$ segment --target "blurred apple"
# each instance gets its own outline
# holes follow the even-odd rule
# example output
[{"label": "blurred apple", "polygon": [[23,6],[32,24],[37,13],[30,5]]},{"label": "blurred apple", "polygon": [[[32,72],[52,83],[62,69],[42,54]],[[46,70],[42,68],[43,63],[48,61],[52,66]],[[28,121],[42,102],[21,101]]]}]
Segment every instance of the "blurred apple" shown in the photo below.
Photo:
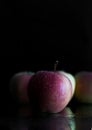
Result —
[{"label": "blurred apple", "polygon": [[89,72],[84,71],[80,72],[75,75],[76,83],[75,96],[77,100],[78,98],[78,101],[85,103],[92,103],[92,72]]},{"label": "blurred apple", "polygon": [[69,78],[70,81],[72,85],[72,96],[74,96],[76,83],[75,77],[71,74],[63,71],[57,71],[58,73],[63,74],[68,78]]},{"label": "blurred apple", "polygon": [[30,80],[34,73],[32,72],[20,72],[15,74],[14,74],[10,81],[10,92],[13,98],[18,101],[18,102],[22,104],[23,103],[24,104],[29,103],[29,100],[27,92],[29,80]]},{"label": "blurred apple", "polygon": [[30,81],[28,89],[28,93],[31,105],[33,110],[38,111],[46,112],[51,113],[56,113],[61,111],[66,107],[70,100],[72,95],[72,85],[68,77],[63,74],[59,74],[59,73],[52,71],[54,72],[50,71],[40,71],[36,73],[32,76],[32,77]]}]

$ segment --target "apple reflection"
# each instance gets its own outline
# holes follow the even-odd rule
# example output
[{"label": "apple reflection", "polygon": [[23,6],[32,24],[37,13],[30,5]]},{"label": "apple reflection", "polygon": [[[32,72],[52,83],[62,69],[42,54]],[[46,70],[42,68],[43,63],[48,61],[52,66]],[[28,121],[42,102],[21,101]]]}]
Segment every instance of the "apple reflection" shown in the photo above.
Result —
[{"label": "apple reflection", "polygon": [[62,112],[55,114],[50,114],[40,115],[36,117],[32,115],[31,116],[31,112],[30,108],[27,108],[23,107],[25,108],[20,108],[17,114],[16,118],[12,118],[9,123],[9,126],[10,130],[75,130],[75,124],[74,115],[70,108],[66,107]]},{"label": "apple reflection", "polygon": [[30,126],[29,130],[75,130],[75,124],[74,115],[70,109],[71,108],[65,108],[63,111],[57,114],[54,114],[43,117],[35,118],[32,120],[32,124]]}]

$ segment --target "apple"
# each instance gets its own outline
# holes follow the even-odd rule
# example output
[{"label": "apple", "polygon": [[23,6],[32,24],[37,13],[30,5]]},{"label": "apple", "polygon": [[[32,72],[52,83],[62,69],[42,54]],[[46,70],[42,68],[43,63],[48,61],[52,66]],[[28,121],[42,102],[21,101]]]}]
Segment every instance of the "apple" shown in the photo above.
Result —
[{"label": "apple", "polygon": [[75,95],[76,99],[80,102],[87,103],[92,103],[92,72],[82,71],[80,72],[79,72],[75,75],[76,83]]},{"label": "apple", "polygon": [[68,77],[72,85],[72,96],[74,96],[76,83],[75,77],[70,73],[69,73],[62,71],[57,71],[58,73],[63,74],[66,76],[67,76],[67,79]]},{"label": "apple", "polygon": [[56,113],[61,111],[66,107],[70,100],[72,95],[72,85],[69,79],[69,78],[66,77],[63,73],[61,74],[58,73],[53,71],[39,71],[35,73],[32,77],[29,83],[28,92],[28,94],[30,102],[32,109],[33,110],[37,112],[37,111],[44,112],[52,113]]},{"label": "apple", "polygon": [[30,79],[34,73],[32,72],[21,72],[14,74],[10,80],[10,92],[13,98],[18,101],[18,102],[22,104],[22,103],[27,104],[25,103],[29,103],[29,100],[27,92],[28,86],[28,82],[29,84]]}]

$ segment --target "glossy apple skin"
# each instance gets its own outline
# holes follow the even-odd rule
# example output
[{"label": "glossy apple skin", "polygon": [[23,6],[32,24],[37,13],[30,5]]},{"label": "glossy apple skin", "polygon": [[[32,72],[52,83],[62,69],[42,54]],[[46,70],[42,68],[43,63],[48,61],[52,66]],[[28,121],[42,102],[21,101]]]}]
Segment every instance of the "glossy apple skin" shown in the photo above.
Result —
[{"label": "glossy apple skin", "polygon": [[22,104],[26,104],[29,103],[28,92],[27,94],[28,89],[27,91],[28,87],[28,84],[31,78],[34,73],[28,72],[21,72],[14,74],[15,75],[11,78],[10,83],[10,92],[13,98],[18,102]]},{"label": "glossy apple skin", "polygon": [[75,75],[76,80],[76,84],[75,95],[76,99],[78,99],[78,101],[85,103],[92,103],[92,72],[88,72],[84,71],[85,72],[80,72]]},{"label": "glossy apple skin", "polygon": [[76,83],[75,77],[71,74],[63,71],[58,71],[58,73],[63,74],[66,76],[67,76],[67,79],[68,77],[72,85],[72,98],[74,96]]},{"label": "glossy apple skin", "polygon": [[38,72],[34,75],[32,77],[30,81],[28,89],[28,93],[30,101],[30,103],[32,107],[33,110],[38,111],[52,113],[56,113],[61,111],[66,107],[69,102],[71,98],[72,92],[72,87],[69,79],[65,76],[63,74],[61,75],[55,72],[49,71],[40,71]]}]

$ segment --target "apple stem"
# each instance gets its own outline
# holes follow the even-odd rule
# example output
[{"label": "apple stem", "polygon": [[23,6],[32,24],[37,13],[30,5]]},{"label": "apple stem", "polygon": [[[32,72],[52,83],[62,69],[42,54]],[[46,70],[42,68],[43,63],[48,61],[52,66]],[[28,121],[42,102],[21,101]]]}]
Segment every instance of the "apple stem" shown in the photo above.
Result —
[{"label": "apple stem", "polygon": [[54,70],[55,72],[59,61],[57,60],[54,65]]}]

